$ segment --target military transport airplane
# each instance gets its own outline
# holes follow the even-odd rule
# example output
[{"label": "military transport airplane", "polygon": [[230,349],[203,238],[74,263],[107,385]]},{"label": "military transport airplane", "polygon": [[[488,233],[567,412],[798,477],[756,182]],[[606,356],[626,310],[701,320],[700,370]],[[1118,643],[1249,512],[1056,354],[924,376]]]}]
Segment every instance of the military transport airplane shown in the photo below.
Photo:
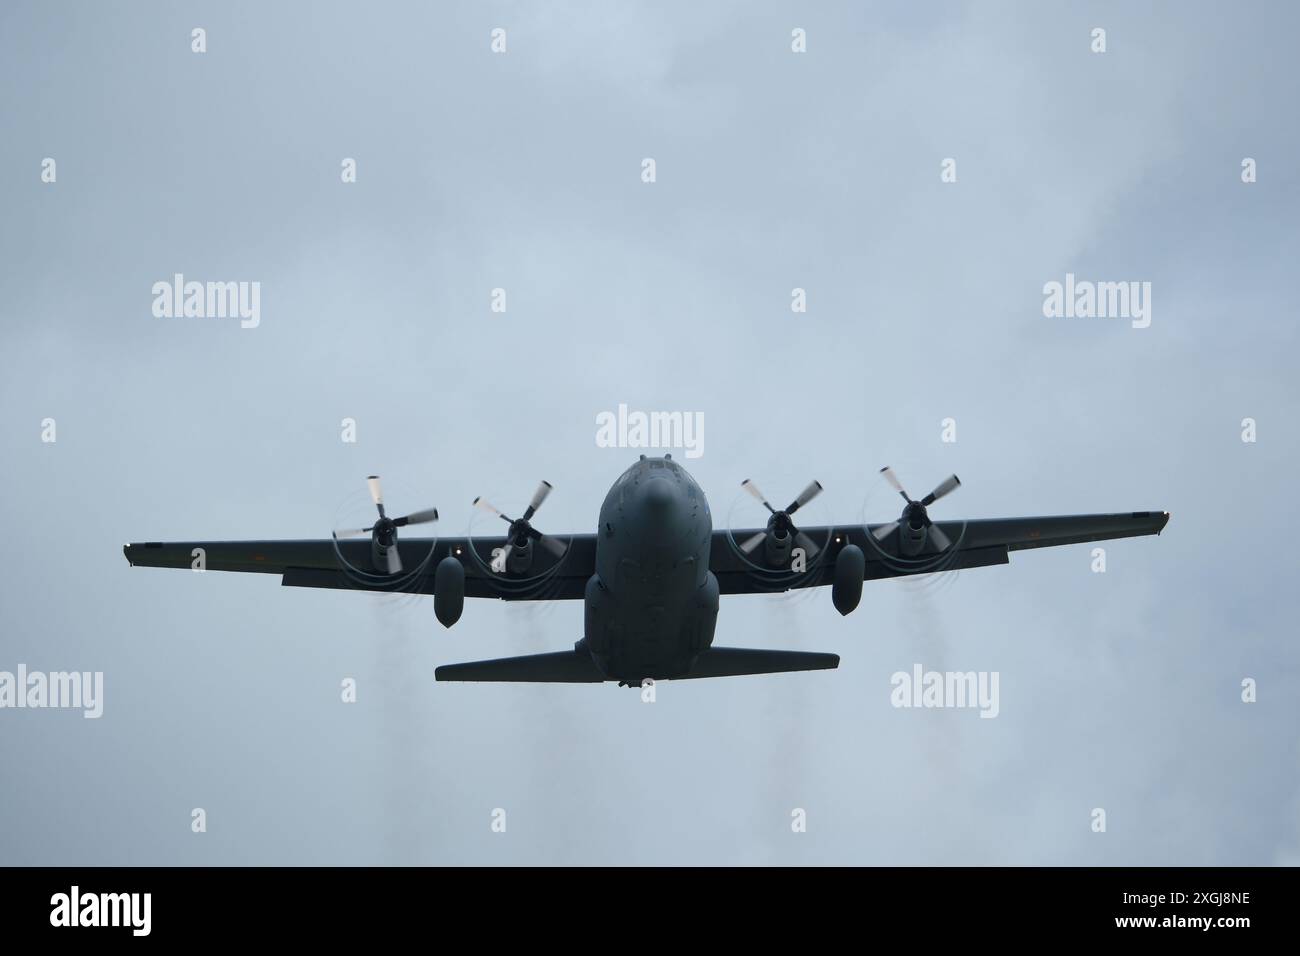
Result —
[{"label": "military transport airplane", "polygon": [[751,480],[742,486],[770,512],[765,526],[741,531],[715,530],[704,492],[677,461],[643,456],[617,479],[604,500],[595,533],[558,537],[540,533],[531,522],[552,488],[543,481],[521,517],[511,519],[480,497],[474,506],[507,522],[505,536],[412,539],[398,543],[398,528],[437,521],[436,508],[393,519],[386,514],[379,478],[370,476],[370,492],[379,516],[370,527],[315,540],[141,543],[123,547],[130,565],[279,574],[284,586],[433,593],[436,618],[448,628],[461,617],[465,596],[518,600],[584,600],[585,633],[572,650],[440,666],[434,676],[442,681],[587,682],[613,681],[636,687],[646,679],[699,678],[837,668],[836,654],[712,646],[720,595],[831,586],[833,605],[844,615],[858,606],[864,581],[1009,563],[1010,551],[1161,533],[1170,518],[1167,512],[1140,511],[1108,514],[933,522],[927,508],[961,484],[954,474],[920,500],[911,499],[888,467],[881,473],[906,502],[899,519],[882,525],[797,527],[792,517],[823,489],[815,480],[783,510],[774,508]]}]

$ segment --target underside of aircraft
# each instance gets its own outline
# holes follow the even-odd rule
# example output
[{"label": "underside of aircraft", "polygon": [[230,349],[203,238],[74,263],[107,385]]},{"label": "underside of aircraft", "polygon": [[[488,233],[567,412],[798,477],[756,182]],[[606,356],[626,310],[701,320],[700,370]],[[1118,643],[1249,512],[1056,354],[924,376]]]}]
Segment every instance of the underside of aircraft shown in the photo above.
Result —
[{"label": "underside of aircraft", "polygon": [[284,586],[433,594],[436,618],[449,628],[461,618],[466,597],[515,601],[584,600],[584,633],[571,650],[439,666],[438,681],[595,683],[609,681],[636,687],[648,679],[687,679],[832,669],[840,662],[836,653],[712,646],[720,596],[830,586],[834,607],[845,616],[857,608],[865,581],[1007,564],[1013,551],[1161,533],[1170,517],[1162,511],[947,521],[932,521],[928,508],[961,485],[954,474],[920,500],[911,498],[889,468],[881,473],[905,502],[899,518],[886,524],[797,526],[793,516],[823,490],[814,480],[786,508],[774,508],[751,480],[742,485],[769,512],[765,527],[714,530],[708,501],[695,481],[672,457],[641,457],[615,483],[604,500],[596,532],[564,536],[541,533],[531,522],[552,489],[543,481],[521,516],[513,519],[481,498],[474,506],[508,523],[504,536],[398,539],[399,529],[438,521],[436,508],[393,518],[386,514],[379,478],[370,476],[370,493],[378,514],[372,526],[307,540],[150,542],[127,544],[123,552],[132,566],[278,574]]}]

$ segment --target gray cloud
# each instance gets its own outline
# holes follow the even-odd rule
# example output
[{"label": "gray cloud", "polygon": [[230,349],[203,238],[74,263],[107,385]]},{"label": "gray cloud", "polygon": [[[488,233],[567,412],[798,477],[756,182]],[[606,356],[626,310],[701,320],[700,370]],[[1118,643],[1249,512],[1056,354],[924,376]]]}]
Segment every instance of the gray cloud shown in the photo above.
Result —
[{"label": "gray cloud", "polygon": [[[1204,3],[1148,6],[767,4],[468,5],[7,6],[0,14],[0,258],[5,560],[0,666],[105,671],[105,714],[0,711],[0,756],[12,782],[0,796],[0,861],[26,863],[1294,863],[1300,845],[1294,507],[1296,181],[1294,10],[1280,3],[1238,12]],[[894,516],[875,471],[889,463],[917,490],[956,470],[966,482],[945,517],[1166,508],[1174,519],[1162,538],[1108,543],[1108,573],[1091,574],[1087,546],[1025,553],[936,589],[869,582],[859,611],[841,619],[822,591],[805,601],[724,597],[717,642],[840,652],[838,672],[661,685],[655,705],[617,688],[434,685],[436,664],[569,646],[582,632],[578,603],[536,610],[475,601],[451,632],[435,623],[430,602],[281,588],[274,579],[129,569],[118,550],[124,540],[323,536],[366,474],[378,471],[443,512],[444,533],[463,531],[476,494],[514,504],[547,477],[546,530],[590,530],[605,490],[636,452],[595,447],[595,415],[618,406],[703,411],[706,455],[688,464],[722,519],[746,476],[783,495],[819,477],[831,521]],[[1001,672],[1001,716],[892,709],[889,675],[912,665]],[[1041,288],[1066,274],[1153,282],[1154,324],[1043,318]],[[173,275],[262,282],[262,325],[152,317],[149,286]],[[492,27],[508,28],[510,53],[488,53]],[[1260,182],[1239,183],[1241,157],[1258,158]],[[1108,28],[1109,52],[1087,51],[1092,26]],[[809,53],[788,53],[793,26],[808,29]],[[195,25],[208,28],[209,53],[188,52]],[[1259,680],[1259,703],[1240,703],[1241,678]],[[209,833],[189,832],[190,808],[207,809]],[[57,158],[58,184],[38,181],[43,156]],[[789,312],[793,287],[808,289],[809,313]],[[1108,833],[1089,832],[1091,808],[1107,808]],[[358,444],[338,441],[343,417],[358,420]],[[339,183],[342,158],[357,158],[358,183]],[[39,442],[42,418],[58,419],[58,443]],[[1259,421],[1258,444],[1238,440],[1245,416]],[[488,311],[492,288],[508,289],[508,312]],[[345,676],[358,679],[358,703],[338,701]],[[790,833],[792,808],[808,810],[808,833]],[[959,182],[940,184],[939,161],[952,156]],[[658,183],[638,181],[645,156],[657,159]],[[508,811],[507,834],[488,829],[495,807]],[[958,442],[939,442],[945,417],[957,419]]]}]

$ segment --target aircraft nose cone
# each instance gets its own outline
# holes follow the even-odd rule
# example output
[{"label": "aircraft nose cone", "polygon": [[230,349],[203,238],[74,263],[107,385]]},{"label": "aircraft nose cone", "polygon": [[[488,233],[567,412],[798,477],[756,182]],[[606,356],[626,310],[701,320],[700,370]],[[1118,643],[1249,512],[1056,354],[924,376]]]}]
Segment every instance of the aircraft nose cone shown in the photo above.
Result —
[{"label": "aircraft nose cone", "polygon": [[648,507],[656,511],[667,510],[672,504],[675,499],[675,493],[672,484],[664,478],[656,477],[646,482],[643,493],[643,498]]}]

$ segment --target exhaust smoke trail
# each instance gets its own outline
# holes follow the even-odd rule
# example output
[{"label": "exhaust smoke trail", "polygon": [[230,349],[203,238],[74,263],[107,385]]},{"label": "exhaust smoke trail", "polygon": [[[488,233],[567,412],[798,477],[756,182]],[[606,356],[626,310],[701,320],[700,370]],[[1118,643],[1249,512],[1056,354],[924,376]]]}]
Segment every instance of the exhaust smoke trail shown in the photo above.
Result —
[{"label": "exhaust smoke trail", "polygon": [[428,677],[419,665],[422,655],[411,617],[412,603],[396,595],[376,595],[372,600],[374,670],[379,684],[371,693],[376,701],[381,759],[379,774],[383,834],[382,857],[384,863],[403,865],[428,863],[423,849],[431,844],[425,822],[434,806],[430,747],[436,739],[426,733],[424,717],[427,713]]}]

